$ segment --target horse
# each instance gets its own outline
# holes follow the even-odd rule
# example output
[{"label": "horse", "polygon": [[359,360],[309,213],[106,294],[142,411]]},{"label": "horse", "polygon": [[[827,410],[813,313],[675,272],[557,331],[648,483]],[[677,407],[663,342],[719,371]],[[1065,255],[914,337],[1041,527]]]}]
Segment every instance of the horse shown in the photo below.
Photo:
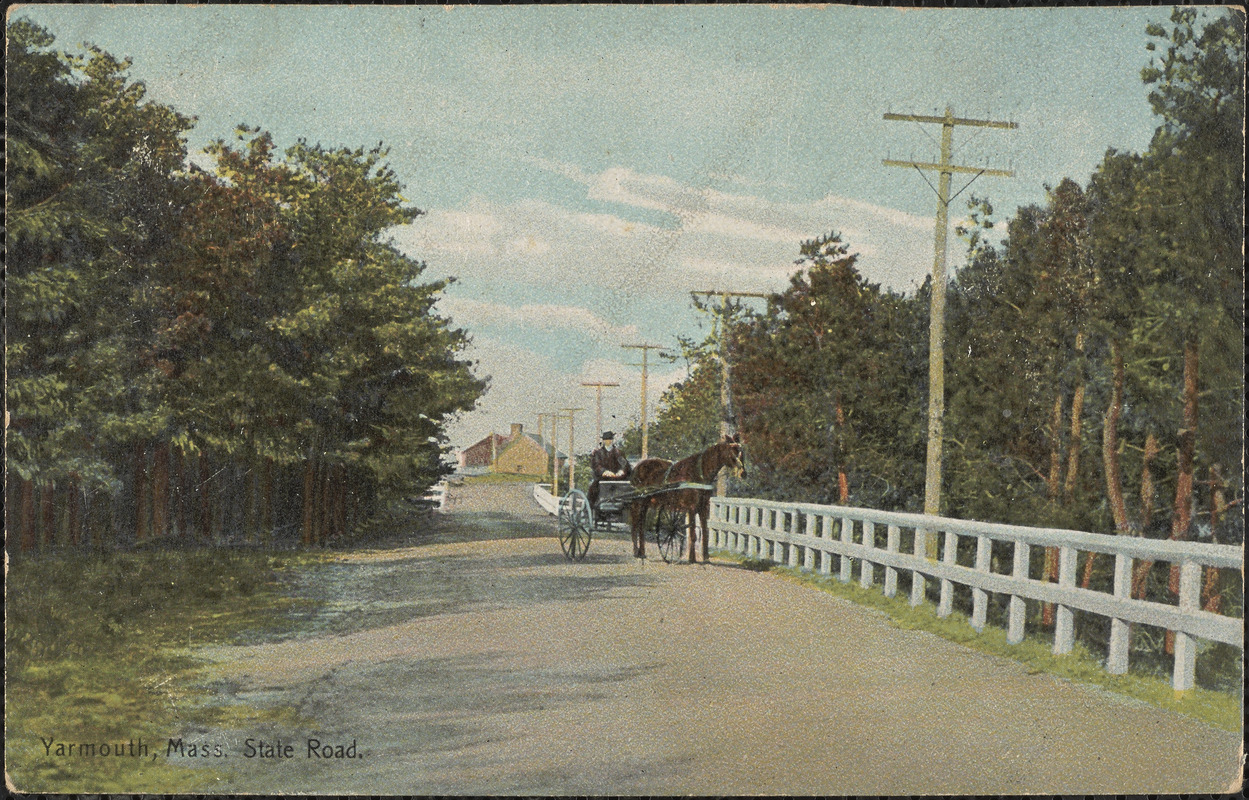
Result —
[{"label": "horse", "polygon": [[[697,454],[675,462],[658,458],[643,459],[634,467],[629,479],[634,491],[648,491],[687,482],[707,484],[713,482],[721,469],[728,466],[743,478],[746,473],[742,457],[742,448],[739,435],[726,434],[713,446]],[[645,533],[647,514],[652,507],[687,513],[688,522],[687,551],[689,563],[695,563],[694,527],[696,516],[701,520],[701,552],[704,563],[708,560],[709,531],[708,524],[711,490],[688,489],[677,491],[669,491],[636,499],[630,505],[630,513],[634,554],[635,558],[645,558]]]}]

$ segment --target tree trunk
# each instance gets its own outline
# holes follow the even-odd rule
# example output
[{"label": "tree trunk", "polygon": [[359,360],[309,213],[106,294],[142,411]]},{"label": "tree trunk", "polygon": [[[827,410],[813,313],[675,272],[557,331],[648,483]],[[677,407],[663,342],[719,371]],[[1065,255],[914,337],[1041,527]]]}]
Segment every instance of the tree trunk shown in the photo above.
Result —
[{"label": "tree trunk", "polygon": [[1046,483],[1047,489],[1047,497],[1051,502],[1058,499],[1061,482],[1062,450],[1062,427],[1063,419],[1062,392],[1059,388],[1055,393],[1049,429],[1050,437],[1050,468]]},{"label": "tree trunk", "polygon": [[1151,430],[1147,433],[1142,463],[1141,494],[1141,525],[1142,535],[1152,524],[1155,495],[1155,487],[1152,472],[1152,461],[1161,453],[1161,447],[1155,433]]},{"label": "tree trunk", "polygon": [[80,475],[76,472],[70,474],[67,490],[67,506],[66,510],[67,522],[67,532],[69,544],[73,547],[77,547],[80,543],[81,537],[81,518],[80,509],[81,487]]},{"label": "tree trunk", "polygon": [[[1222,516],[1227,507],[1225,503],[1224,485],[1218,464],[1211,466],[1209,470],[1210,475],[1209,482],[1211,493],[1211,532],[1212,542],[1218,543],[1218,526]],[[1206,566],[1202,594],[1203,610],[1212,613],[1219,613],[1221,606],[1220,577],[1219,568]]]},{"label": "tree trunk", "polygon": [[171,447],[171,494],[170,501],[172,512],[172,522],[177,531],[178,538],[187,538],[188,524],[186,502],[187,494],[185,482],[185,460],[183,451],[181,447]]},{"label": "tree trunk", "polygon": [[1076,338],[1076,347],[1080,368],[1080,375],[1074,389],[1072,401],[1070,438],[1068,454],[1067,472],[1063,490],[1064,502],[1069,505],[1073,503],[1078,480],[1079,464],[1082,445],[1082,415],[1085,396],[1085,383],[1083,374],[1084,337],[1082,332],[1078,332]]},{"label": "tree trunk", "polygon": [[197,488],[197,493],[199,500],[199,523],[201,536],[204,540],[211,541],[213,534],[212,494],[210,490],[211,480],[211,466],[208,454],[205,449],[201,449],[197,458],[199,470],[199,480]]},{"label": "tree trunk", "polygon": [[359,491],[358,476],[350,470],[346,476],[346,528],[353,536],[359,524]]},{"label": "tree trunk", "polygon": [[255,456],[249,452],[244,461],[243,483],[242,516],[243,539],[250,544],[257,540],[256,532],[257,504],[257,493],[255,489],[256,472],[254,468]]},{"label": "tree trunk", "polygon": [[148,509],[147,456],[145,443],[141,439],[135,443],[134,456],[135,461],[134,470],[135,524],[135,542],[141,542],[148,538],[149,528]]},{"label": "tree trunk", "polygon": [[37,543],[35,527],[36,523],[33,480],[27,478],[21,480],[21,551],[29,551],[35,548]]},{"label": "tree trunk", "polygon": [[[1048,499],[1052,509],[1056,506],[1061,483],[1062,457],[1062,427],[1063,419],[1062,392],[1059,388],[1055,393],[1050,423],[1050,467],[1046,482]],[[1057,581],[1058,563],[1058,547],[1046,547],[1044,553],[1044,560],[1042,572],[1042,580],[1048,582]],[[1041,603],[1041,625],[1048,627],[1053,625],[1055,611],[1052,603]]]},{"label": "tree trunk", "polygon": [[[1170,540],[1185,540],[1189,538],[1192,513],[1195,447],[1198,418],[1198,345],[1195,338],[1191,337],[1185,340],[1184,351],[1183,387],[1184,397],[1184,426],[1180,432],[1177,450],[1177,484]],[[1174,596],[1179,594],[1180,565],[1172,563],[1168,583],[1168,591]],[[1174,651],[1174,632],[1167,630],[1165,640],[1165,652],[1171,655]]]},{"label": "tree trunk", "polygon": [[313,492],[315,484],[315,462],[309,457],[304,463],[302,500],[303,498],[303,521],[301,529],[301,543],[305,545],[311,545],[313,541],[313,515],[314,499]]},{"label": "tree trunk", "polygon": [[[1153,460],[1160,454],[1161,448],[1155,433],[1151,430],[1146,437],[1145,448],[1142,461],[1141,494],[1141,508],[1140,531],[1142,536],[1152,524],[1155,491],[1152,470]],[[1144,599],[1147,588],[1147,577],[1154,564],[1152,560],[1136,562],[1133,572],[1131,596],[1137,599]]]},{"label": "tree trunk", "polygon": [[1122,413],[1124,380],[1124,361],[1119,340],[1111,339],[1112,378],[1111,396],[1104,419],[1103,430],[1103,463],[1106,480],[1108,499],[1117,534],[1122,535],[1130,532],[1123,490],[1121,464],[1119,454],[1119,442],[1117,426]]},{"label": "tree trunk", "polygon": [[336,534],[341,538],[346,538],[347,533],[346,526],[346,481],[347,469],[345,465],[340,465],[338,469],[335,487],[335,519],[334,523]]},{"label": "tree trunk", "polygon": [[[1124,363],[1120,341],[1111,338],[1112,383],[1111,395],[1103,421],[1103,434],[1102,453],[1107,495],[1117,536],[1129,533],[1129,526],[1122,482],[1122,471],[1119,452],[1118,424],[1122,411],[1125,376]],[[1082,588],[1088,588],[1091,582],[1095,558],[1095,554],[1089,551],[1086,555],[1081,584]]]},{"label": "tree trunk", "polygon": [[153,458],[153,479],[152,496],[153,518],[153,535],[158,538],[168,535],[169,487],[169,442],[161,441],[155,444]]},{"label": "tree trunk", "polygon": [[838,430],[838,492],[839,504],[844,505],[848,504],[848,480],[844,468],[844,450],[841,446],[841,440],[844,432],[845,420],[844,410],[841,402],[840,395],[837,396],[835,408],[835,414]]},{"label": "tree trunk", "polygon": [[49,550],[55,543],[55,483],[50,481],[41,488],[41,520],[44,548]]},{"label": "tree trunk", "polygon": [[272,543],[273,524],[273,458],[265,457],[263,461],[260,492],[261,517],[260,521],[262,540],[266,545]]},{"label": "tree trunk", "polygon": [[[1195,447],[1198,418],[1198,351],[1196,341],[1191,339],[1185,342],[1184,357],[1184,426],[1180,432],[1177,450],[1177,485],[1170,540],[1187,540],[1190,531],[1193,496]],[[1173,565],[1169,588],[1173,595],[1178,593],[1179,573],[1178,565]]]},{"label": "tree trunk", "polygon": [[331,509],[332,495],[331,491],[333,466],[326,464],[321,471],[320,495],[318,506],[319,528],[318,543],[324,545],[331,536]]}]

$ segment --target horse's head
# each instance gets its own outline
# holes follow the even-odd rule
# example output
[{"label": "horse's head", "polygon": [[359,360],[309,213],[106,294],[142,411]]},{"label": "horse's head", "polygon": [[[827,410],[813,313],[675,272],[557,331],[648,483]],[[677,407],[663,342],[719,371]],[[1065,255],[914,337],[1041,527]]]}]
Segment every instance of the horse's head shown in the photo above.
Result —
[{"label": "horse's head", "polygon": [[724,466],[728,466],[739,478],[746,478],[740,434],[724,434],[718,446],[723,452]]}]

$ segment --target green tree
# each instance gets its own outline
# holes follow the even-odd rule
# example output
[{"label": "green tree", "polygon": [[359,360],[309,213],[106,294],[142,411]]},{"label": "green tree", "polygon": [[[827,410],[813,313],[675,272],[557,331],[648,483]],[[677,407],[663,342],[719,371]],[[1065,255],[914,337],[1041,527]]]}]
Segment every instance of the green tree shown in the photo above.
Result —
[{"label": "green tree", "polygon": [[923,483],[913,459],[920,444],[915,375],[916,354],[908,352],[916,320],[912,307],[900,296],[887,293],[862,278],[855,265],[857,258],[835,232],[801,244],[798,265],[803,269],[791,277],[789,289],[771,298],[765,315],[753,315],[733,332],[735,391],[740,407],[740,426],[751,460],[751,484],[768,494],[817,500],[901,508],[914,506],[917,482]]},{"label": "green tree", "polygon": [[[1147,154],[1151,166],[1139,188],[1138,199],[1145,231],[1141,268],[1152,279],[1143,316],[1158,321],[1160,331],[1174,331],[1180,353],[1182,378],[1180,426],[1176,442],[1175,492],[1170,537],[1183,540],[1192,534],[1195,482],[1199,464],[1213,469],[1243,448],[1243,310],[1244,16],[1227,10],[1214,16],[1198,31],[1200,15],[1196,9],[1180,8],[1172,12],[1170,30],[1155,24],[1148,27],[1150,51],[1166,50],[1141,72],[1154,111],[1162,120]],[[1173,593],[1178,590],[1178,569],[1172,569],[1168,586]],[[1208,399],[1200,403],[1203,382],[1209,386]],[[1204,425],[1198,406],[1205,406]]]},{"label": "green tree", "polygon": [[[116,448],[156,427],[146,376],[131,333],[144,322],[131,314],[132,302],[143,290],[146,273],[161,255],[178,223],[185,132],[193,121],[164,106],[146,101],[143,83],[127,79],[129,65],[94,47],[83,57],[53,51],[53,35],[24,19],[9,23],[6,62],[9,92],[7,155],[6,352],[8,372],[7,394],[12,421],[8,439],[8,465],[21,480],[22,543],[29,547],[34,530],[28,509],[35,486],[42,488],[44,540],[54,537],[52,492],[58,483],[67,487],[74,504],[81,484],[94,491],[119,489]],[[77,537],[76,520],[70,516],[70,537]]]}]

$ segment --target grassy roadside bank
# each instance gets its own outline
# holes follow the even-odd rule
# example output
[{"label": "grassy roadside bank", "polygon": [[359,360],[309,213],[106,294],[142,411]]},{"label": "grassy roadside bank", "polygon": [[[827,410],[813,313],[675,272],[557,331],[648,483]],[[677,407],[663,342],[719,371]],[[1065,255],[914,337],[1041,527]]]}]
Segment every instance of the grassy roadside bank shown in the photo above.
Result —
[{"label": "grassy roadside bank", "polygon": [[878,587],[866,589],[858,585],[749,558],[727,551],[715,551],[714,556],[840,597],[885,612],[895,627],[927,631],[982,652],[1005,657],[1028,665],[1031,671],[1048,673],[1064,679],[1092,685],[1172,711],[1194,717],[1215,727],[1235,732],[1242,729],[1242,697],[1231,693],[1198,688],[1178,696],[1166,679],[1139,674],[1115,675],[1106,672],[1099,659],[1078,644],[1070,654],[1059,656],[1052,654],[1052,642],[1030,635],[1019,645],[1007,644],[1005,630],[989,626],[979,634],[970,626],[965,615],[956,612],[945,618],[937,617],[935,608],[927,604],[912,608],[907,597],[886,598]]},{"label": "grassy roadside bank", "polygon": [[[213,778],[212,770],[171,765],[164,758],[167,739],[192,726],[240,727],[292,714],[289,709],[254,710],[232,704],[207,705],[207,690],[194,686],[202,664],[184,654],[187,647],[234,641],[244,635],[277,628],[297,602],[282,593],[282,573],[324,559],[324,553],[205,550],[156,550],[92,557],[69,555],[19,560],[9,564],[6,585],[6,771],[11,785],[23,792],[85,793],[182,792],[204,789]],[[50,739],[57,743],[146,744],[154,758],[57,756],[44,745]]]}]

